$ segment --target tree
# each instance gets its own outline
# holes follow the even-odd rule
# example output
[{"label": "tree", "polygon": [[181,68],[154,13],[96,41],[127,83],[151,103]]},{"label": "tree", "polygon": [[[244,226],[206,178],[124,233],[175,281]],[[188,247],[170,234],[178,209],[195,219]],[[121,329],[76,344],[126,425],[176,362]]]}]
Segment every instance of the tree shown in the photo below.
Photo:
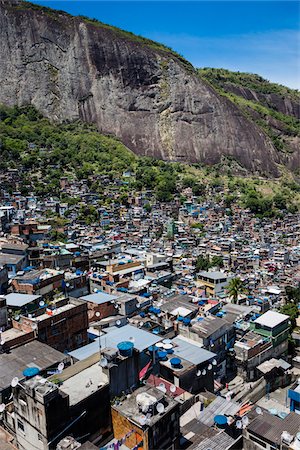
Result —
[{"label": "tree", "polygon": [[285,291],[286,291],[286,295],[289,303],[296,303],[300,302],[300,287],[296,288],[295,288],[291,286],[286,286]]},{"label": "tree", "polygon": [[217,266],[215,267],[223,268],[224,264],[223,262],[223,258],[220,256],[213,256],[211,261],[211,265],[212,267]]},{"label": "tree", "polygon": [[210,261],[208,257],[200,256],[197,258],[196,265],[196,272],[198,272],[204,270],[208,270],[210,266]]},{"label": "tree", "polygon": [[290,316],[291,322],[291,329],[294,329],[296,326],[296,320],[298,316],[299,310],[298,312],[298,307],[295,303],[289,302],[287,303],[281,307],[280,312],[289,316]]},{"label": "tree", "polygon": [[245,292],[245,287],[243,281],[239,278],[234,278],[230,280],[227,286],[227,291],[229,296],[232,300],[233,303],[236,304],[238,300],[238,296],[243,293]]}]

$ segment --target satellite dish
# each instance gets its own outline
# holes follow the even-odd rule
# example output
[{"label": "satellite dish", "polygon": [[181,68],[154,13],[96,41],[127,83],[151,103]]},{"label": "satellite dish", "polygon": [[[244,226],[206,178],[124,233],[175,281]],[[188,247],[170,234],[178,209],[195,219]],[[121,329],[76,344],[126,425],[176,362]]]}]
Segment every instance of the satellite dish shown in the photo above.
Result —
[{"label": "satellite dish", "polygon": [[258,415],[262,415],[262,409],[259,407],[257,407],[256,410],[255,410]]},{"label": "satellite dish", "polygon": [[94,293],[97,293],[98,289],[96,288],[94,288],[93,292],[94,290]]},{"label": "satellite dish", "polygon": [[243,426],[242,421],[238,420],[236,423],[236,428],[238,429],[242,429]]},{"label": "satellite dish", "polygon": [[5,344],[5,340],[1,340],[0,343],[1,347],[2,346]]},{"label": "satellite dish", "polygon": [[139,422],[143,427],[146,423],[146,418],[143,414],[143,416],[140,416],[139,418]]},{"label": "satellite dish", "polygon": [[243,425],[247,426],[248,424],[249,426],[249,418],[247,416],[243,416],[245,417],[242,417],[242,421]]},{"label": "satellite dish", "polygon": [[114,306],[115,309],[118,309],[118,305],[116,303]]},{"label": "satellite dish", "polygon": [[70,287],[70,283],[66,283],[66,287],[69,288]]},{"label": "satellite dish", "polygon": [[138,308],[140,308],[141,304],[140,306],[140,303],[137,303],[136,306]]},{"label": "satellite dish", "polygon": [[20,317],[19,315],[16,315],[15,318],[16,321],[19,321]]},{"label": "satellite dish", "polygon": [[59,271],[60,269],[60,267],[55,268]]},{"label": "satellite dish", "polygon": [[164,383],[160,383],[158,387],[158,388],[161,392],[166,393],[166,387]]},{"label": "satellite dish", "polygon": [[35,330],[38,328],[38,325],[35,323],[32,324],[32,329]]},{"label": "satellite dish", "polygon": [[116,325],[120,326],[121,325],[121,321],[119,320],[117,320],[116,323]]},{"label": "satellite dish", "polygon": [[198,377],[201,376],[201,370],[198,370],[196,373],[196,374]]},{"label": "satellite dish", "polygon": [[139,326],[141,327],[145,324],[142,322],[143,321],[139,322]]},{"label": "satellite dish", "polygon": [[103,367],[107,367],[108,363],[107,359],[104,357],[102,357],[100,361],[100,366]]},{"label": "satellite dish", "polygon": [[0,405],[0,413],[4,412],[5,408],[5,404],[3,403],[1,404]]},{"label": "satellite dish", "polygon": [[64,363],[62,361],[60,364],[59,362],[58,369],[59,371],[63,371],[64,367]]},{"label": "satellite dish", "polygon": [[205,368],[202,372],[203,377],[205,374],[206,376],[206,372]]},{"label": "satellite dish", "polygon": [[212,370],[212,364],[209,364],[207,368],[208,370]]},{"label": "satellite dish", "polygon": [[14,387],[12,388],[16,387],[19,382],[19,381],[18,377],[14,377],[11,382],[11,387]]},{"label": "satellite dish", "polygon": [[40,378],[39,382],[41,385],[45,385],[47,381],[48,380],[44,378]]},{"label": "satellite dish", "polygon": [[212,363],[215,367],[217,364],[217,363],[216,359],[213,359]]},{"label": "satellite dish", "polygon": [[95,314],[96,317],[100,317],[100,312],[98,310]]},{"label": "satellite dish", "polygon": [[176,386],[175,385],[171,385],[170,388],[170,392],[175,393],[176,391]]},{"label": "satellite dish", "polygon": [[165,409],[164,405],[161,403],[157,403],[156,408],[159,413],[163,413]]},{"label": "satellite dish", "polygon": [[42,299],[39,303],[39,306],[42,307],[46,304],[45,303]]}]

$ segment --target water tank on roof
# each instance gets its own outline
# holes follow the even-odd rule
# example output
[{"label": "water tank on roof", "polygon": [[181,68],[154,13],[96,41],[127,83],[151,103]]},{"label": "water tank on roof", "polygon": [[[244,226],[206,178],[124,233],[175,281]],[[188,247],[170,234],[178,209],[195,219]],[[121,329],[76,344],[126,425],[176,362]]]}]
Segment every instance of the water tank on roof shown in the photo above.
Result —
[{"label": "water tank on roof", "polygon": [[214,421],[216,425],[220,428],[225,428],[227,425],[227,417],[224,415],[217,415],[214,417]]},{"label": "water tank on roof", "polygon": [[170,363],[173,368],[179,368],[181,365],[181,359],[176,357],[170,359]]},{"label": "water tank on roof", "polygon": [[134,346],[133,342],[127,341],[123,341],[118,344],[117,347],[119,351],[121,356],[128,357],[132,356],[132,354]]}]

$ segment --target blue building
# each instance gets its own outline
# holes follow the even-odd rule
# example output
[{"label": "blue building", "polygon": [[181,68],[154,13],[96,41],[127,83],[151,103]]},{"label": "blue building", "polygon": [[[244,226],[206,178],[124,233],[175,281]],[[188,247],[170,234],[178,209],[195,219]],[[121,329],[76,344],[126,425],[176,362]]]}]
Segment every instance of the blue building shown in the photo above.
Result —
[{"label": "blue building", "polygon": [[300,379],[298,379],[295,383],[288,391],[288,396],[290,400],[290,411],[300,414]]}]

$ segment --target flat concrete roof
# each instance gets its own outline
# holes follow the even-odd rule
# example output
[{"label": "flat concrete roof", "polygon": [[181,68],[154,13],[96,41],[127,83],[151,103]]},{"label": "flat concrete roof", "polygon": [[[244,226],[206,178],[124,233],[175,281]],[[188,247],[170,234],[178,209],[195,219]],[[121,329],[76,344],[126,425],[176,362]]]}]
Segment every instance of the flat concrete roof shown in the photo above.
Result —
[{"label": "flat concrete roof", "polygon": [[69,395],[70,403],[71,406],[78,403],[100,389],[103,386],[108,383],[108,379],[107,375],[102,372],[102,368],[97,363],[83,370],[71,377],[65,380],[61,386],[60,385],[60,390],[64,392]]},{"label": "flat concrete roof", "polygon": [[288,317],[290,316],[273,311],[268,311],[256,319],[253,323],[272,328],[274,328],[281,323],[290,318]]},{"label": "flat concrete roof", "polygon": [[7,306],[22,307],[30,303],[38,300],[42,296],[38,295],[34,295],[15,293],[11,293],[5,296],[6,300]]},{"label": "flat concrete roof", "polygon": [[107,303],[107,302],[118,299],[118,296],[114,295],[111,295],[104,292],[99,292],[95,293],[80,297],[82,300],[100,305],[101,304]]},{"label": "flat concrete roof", "polygon": [[[160,336],[156,336],[144,330],[128,324],[120,327],[110,327],[105,329],[106,333],[101,334],[100,340],[102,348],[107,347],[113,348],[117,349],[117,344],[123,341],[127,341],[133,338],[134,342],[134,348],[141,352],[151,346],[158,342],[162,339]],[[97,340],[89,344],[71,352],[68,354],[78,360],[82,360],[86,358],[99,351],[99,338]]]}]

